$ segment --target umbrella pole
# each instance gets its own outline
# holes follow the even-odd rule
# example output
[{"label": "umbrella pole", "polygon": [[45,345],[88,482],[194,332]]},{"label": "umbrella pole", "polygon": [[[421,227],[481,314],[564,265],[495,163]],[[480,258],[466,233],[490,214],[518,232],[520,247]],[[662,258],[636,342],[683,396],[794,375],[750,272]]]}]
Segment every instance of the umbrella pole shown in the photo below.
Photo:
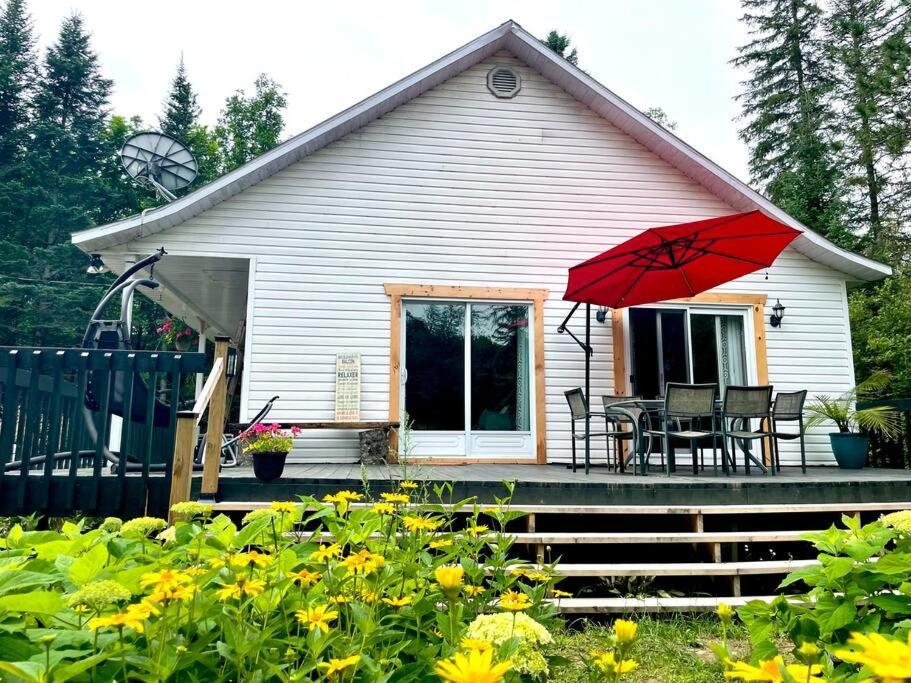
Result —
[{"label": "umbrella pole", "polygon": [[590,337],[590,326],[591,318],[590,311],[591,305],[586,302],[585,339],[585,390],[586,404],[585,427],[585,474],[588,475],[590,468],[590,418],[591,404],[590,381],[591,350]]}]

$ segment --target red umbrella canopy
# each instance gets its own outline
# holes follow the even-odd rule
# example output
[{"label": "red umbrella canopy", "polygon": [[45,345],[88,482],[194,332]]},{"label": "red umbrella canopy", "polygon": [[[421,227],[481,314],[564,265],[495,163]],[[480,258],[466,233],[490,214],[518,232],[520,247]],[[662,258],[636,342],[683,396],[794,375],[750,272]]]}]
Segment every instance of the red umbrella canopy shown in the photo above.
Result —
[{"label": "red umbrella canopy", "polygon": [[801,233],[757,211],[650,229],[599,255],[570,268],[564,300],[587,303],[614,308],[619,308],[692,296],[760,269],[769,267],[784,248]]}]

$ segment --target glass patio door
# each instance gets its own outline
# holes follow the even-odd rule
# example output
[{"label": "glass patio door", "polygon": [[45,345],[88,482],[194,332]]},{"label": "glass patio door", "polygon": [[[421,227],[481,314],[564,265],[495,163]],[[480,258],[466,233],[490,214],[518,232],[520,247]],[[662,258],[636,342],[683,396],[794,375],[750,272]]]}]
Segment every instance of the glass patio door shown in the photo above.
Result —
[{"label": "glass patio door", "polygon": [[403,336],[402,407],[412,421],[411,446],[413,455],[459,457],[534,456],[531,417],[531,390],[530,305],[509,303],[433,301],[404,301]]},{"label": "glass patio door", "polygon": [[717,383],[722,396],[726,386],[748,384],[755,381],[752,362],[747,345],[747,312],[736,308],[706,307],[675,308],[671,307],[638,307],[629,310],[631,363],[630,385],[633,393],[647,399],[662,398],[666,382]]}]

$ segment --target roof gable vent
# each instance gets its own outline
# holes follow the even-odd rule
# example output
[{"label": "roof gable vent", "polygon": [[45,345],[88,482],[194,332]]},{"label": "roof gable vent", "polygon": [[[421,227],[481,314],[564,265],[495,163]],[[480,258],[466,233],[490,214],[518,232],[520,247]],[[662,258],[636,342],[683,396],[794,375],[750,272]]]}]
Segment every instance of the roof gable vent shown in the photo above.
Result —
[{"label": "roof gable vent", "polygon": [[497,66],[490,70],[487,77],[487,85],[489,90],[498,98],[512,98],[518,93],[521,87],[521,79],[519,74],[515,69],[504,66]]}]

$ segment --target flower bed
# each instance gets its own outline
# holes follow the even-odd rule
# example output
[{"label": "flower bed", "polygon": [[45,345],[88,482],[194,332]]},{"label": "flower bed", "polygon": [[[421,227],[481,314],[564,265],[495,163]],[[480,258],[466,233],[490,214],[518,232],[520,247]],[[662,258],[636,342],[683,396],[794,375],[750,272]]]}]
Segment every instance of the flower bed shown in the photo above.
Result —
[{"label": "flower bed", "polygon": [[[85,530],[83,524],[66,523],[59,532],[11,530],[0,546],[0,670],[23,680],[304,680],[387,681],[442,680],[459,682],[539,679],[548,673],[550,630],[555,624],[554,581],[550,571],[524,568],[508,557],[511,541],[501,530],[519,515],[504,505],[483,515],[467,504],[454,507],[470,514],[464,524],[447,507],[417,501],[422,494],[406,481],[399,491],[383,494],[364,507],[364,495],[344,490],[318,501],[280,502],[248,514],[240,527],[200,503],[183,503],[172,509],[179,521],[169,527],[161,519],[107,520],[97,529]],[[602,652],[592,667],[613,679],[636,665]]]}]

